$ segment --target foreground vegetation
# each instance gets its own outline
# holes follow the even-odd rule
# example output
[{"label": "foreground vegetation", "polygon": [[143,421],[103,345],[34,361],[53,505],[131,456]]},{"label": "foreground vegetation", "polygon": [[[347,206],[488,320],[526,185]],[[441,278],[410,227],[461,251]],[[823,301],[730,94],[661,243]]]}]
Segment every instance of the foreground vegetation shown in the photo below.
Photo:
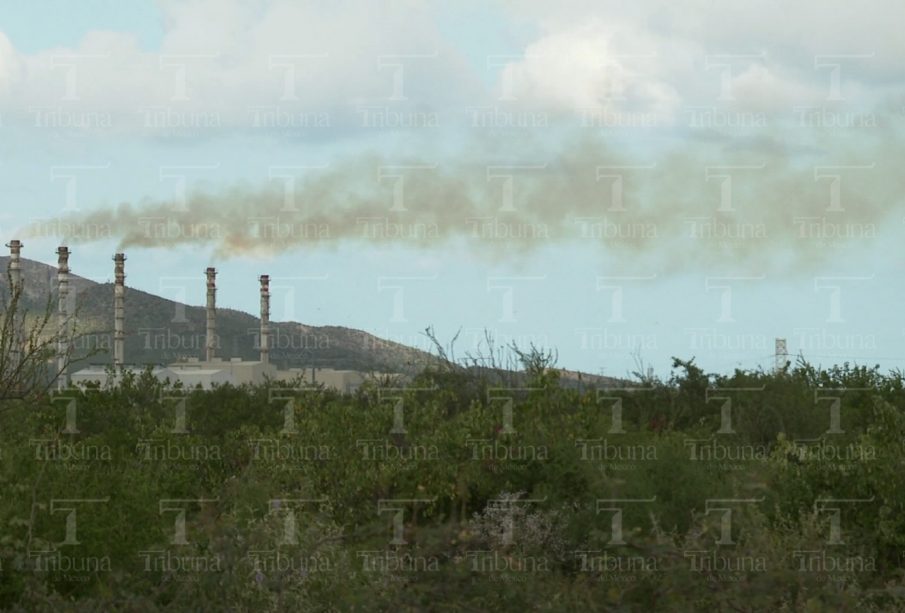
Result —
[{"label": "foreground vegetation", "polygon": [[69,391],[28,401],[6,400],[0,413],[1,492],[0,501],[0,605],[23,610],[456,610],[694,610],[759,611],[902,610],[905,606],[903,555],[905,551],[905,395],[902,375],[854,366],[819,371],[803,363],[780,373],[736,372],[730,376],[707,375],[690,362],[677,361],[670,381],[642,380],[622,389],[563,390],[554,371],[532,367],[518,387],[459,368],[433,368],[410,382],[374,381],[349,396],[314,387],[222,387],[209,392],[174,389],[147,377],[127,377],[118,389]]}]

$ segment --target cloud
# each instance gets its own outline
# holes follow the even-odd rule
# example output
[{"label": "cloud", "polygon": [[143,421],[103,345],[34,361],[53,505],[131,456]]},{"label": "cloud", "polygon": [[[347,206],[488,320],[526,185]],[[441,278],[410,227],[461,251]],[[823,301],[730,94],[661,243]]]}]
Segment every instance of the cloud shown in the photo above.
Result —
[{"label": "cloud", "polygon": [[[655,71],[661,61],[652,45],[639,44],[642,38],[641,32],[630,36],[616,28],[593,22],[571,29],[549,33],[527,47],[524,59],[510,64],[504,69],[504,78],[511,78],[511,97],[530,106],[575,113],[601,111],[633,111],[650,113],[662,117],[670,117],[678,101],[678,94],[671,86],[659,80]],[[636,49],[629,53],[615,48],[611,41],[619,36],[633,40]]]},{"label": "cloud", "polygon": [[660,60],[668,67],[663,79],[679,92],[683,99],[701,101],[709,85],[714,96],[713,84],[722,76],[707,65],[729,58],[734,74],[744,73],[750,66],[754,57],[765,58],[774,74],[790,75],[795,81],[821,89],[827,96],[837,80],[847,97],[901,85],[905,79],[905,38],[900,35],[900,22],[904,14],[900,0],[874,0],[867,5],[840,0],[792,3],[776,0],[753,3],[743,0],[727,0],[716,5],[710,0],[694,0],[678,3],[661,0],[644,0],[629,4],[616,0],[564,0],[552,3],[541,0],[503,0],[513,18],[537,22],[546,34],[572,30],[594,21],[605,24],[620,23],[626,30],[640,32],[652,45],[661,50]]},{"label": "cloud", "polygon": [[401,110],[416,104],[436,109],[472,101],[480,86],[456,48],[441,35],[428,8],[410,5],[407,10],[387,10],[367,2],[305,3],[276,0],[262,4],[235,0],[219,1],[163,2],[166,29],[158,51],[143,51],[133,35],[115,32],[91,31],[73,48],[55,48],[32,54],[19,53],[0,37],[0,75],[8,86],[0,92],[0,110],[27,115],[38,108],[60,108],[68,112],[109,113],[116,125],[145,127],[147,112],[163,109],[176,116],[208,112],[224,127],[252,125],[256,108],[278,108],[287,113],[324,112],[348,119],[369,105],[388,105]]}]

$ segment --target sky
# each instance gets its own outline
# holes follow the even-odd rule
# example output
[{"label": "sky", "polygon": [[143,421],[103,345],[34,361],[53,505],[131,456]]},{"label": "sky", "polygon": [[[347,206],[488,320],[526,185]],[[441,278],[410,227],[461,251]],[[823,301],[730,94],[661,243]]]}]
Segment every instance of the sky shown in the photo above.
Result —
[{"label": "sky", "polygon": [[423,330],[432,325],[460,356],[486,354],[485,330],[501,343],[552,348],[564,367],[622,377],[642,364],[668,374],[672,356],[694,359],[710,371],[773,366],[775,338],[786,338],[789,354],[827,365],[843,361],[905,369],[905,323],[900,314],[905,292],[905,38],[899,33],[905,9],[898,1],[707,2],[513,1],[423,1],[37,0],[27,3],[0,3],[0,237],[24,240],[23,256],[52,264],[57,244],[71,246],[73,272],[100,281],[111,280],[113,252],[127,252],[127,285],[174,299],[202,305],[206,266],[219,269],[219,306],[258,312],[257,275],[272,275],[273,319],[358,328],[409,345],[429,347]]}]

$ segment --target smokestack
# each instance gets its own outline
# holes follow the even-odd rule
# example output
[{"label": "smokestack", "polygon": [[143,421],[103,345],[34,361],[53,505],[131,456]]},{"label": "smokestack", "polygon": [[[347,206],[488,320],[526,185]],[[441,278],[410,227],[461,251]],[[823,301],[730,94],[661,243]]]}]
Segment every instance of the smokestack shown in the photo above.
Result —
[{"label": "smokestack", "polygon": [[[10,251],[9,273],[11,282],[10,293],[11,300],[19,298],[19,308],[22,308],[21,301],[22,281],[20,255],[21,249],[24,245],[17,239],[13,239],[7,245]],[[17,325],[13,321],[13,327],[10,351],[10,367],[11,373],[19,368],[21,357],[22,332]]]},{"label": "smokestack", "polygon": [[212,361],[215,356],[215,352],[217,343],[216,338],[216,269],[209,266],[206,270],[207,283],[206,324],[206,361]]},{"label": "smokestack", "polygon": [[265,364],[269,364],[270,340],[270,306],[269,275],[262,275],[259,277],[260,285],[260,361]]},{"label": "smokestack", "polygon": [[10,257],[9,270],[13,285],[12,290],[21,286],[21,265],[20,260],[21,248],[24,246],[19,239],[13,239],[6,245],[10,250]]},{"label": "smokestack", "polygon": [[58,373],[57,384],[57,390],[62,391],[68,388],[69,382],[67,358],[69,351],[69,342],[70,316],[68,308],[69,288],[69,274],[70,270],[68,262],[70,253],[67,246],[59,246],[57,250],[58,260],[58,326],[59,330],[57,368]]},{"label": "smokestack", "polygon": [[115,276],[114,287],[114,351],[113,362],[115,368],[121,368],[124,364],[124,293],[125,289],[124,282],[125,278],[124,265],[126,258],[123,253],[116,253],[113,258],[115,263],[114,272]]}]

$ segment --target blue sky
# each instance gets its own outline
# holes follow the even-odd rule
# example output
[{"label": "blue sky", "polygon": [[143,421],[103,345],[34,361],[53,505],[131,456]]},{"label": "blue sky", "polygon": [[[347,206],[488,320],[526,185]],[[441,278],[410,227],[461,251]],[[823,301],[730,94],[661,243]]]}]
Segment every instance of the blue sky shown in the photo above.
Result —
[{"label": "blue sky", "polygon": [[[834,11],[802,3],[771,19],[783,5],[731,3],[719,14],[697,1],[679,11],[667,3],[643,2],[629,9],[615,2],[370,3],[272,2],[42,2],[0,5],[0,229],[5,239],[23,237],[26,257],[51,263],[58,243],[71,244],[73,272],[102,281],[111,278],[111,255],[125,239],[130,286],[200,304],[206,265],[220,269],[220,305],[256,312],[258,273],[274,277],[274,317],[319,325],[344,325],[424,347],[423,328],[433,324],[444,339],[463,329],[457,351],[473,353],[485,327],[502,340],[556,347],[562,366],[623,376],[639,357],[664,375],[671,356],[692,357],[713,371],[770,364],[774,337],[787,337],[790,351],[826,364],[847,359],[905,368],[905,327],[894,305],[902,303],[904,205],[901,160],[905,101],[905,42],[890,30],[903,9],[891,2],[849,14],[843,2]],[[296,176],[304,209],[288,221],[303,225],[311,214],[329,227],[330,241],[267,241],[248,233],[254,217],[279,211],[286,176]],[[219,238],[130,242],[143,211],[163,211],[177,228],[205,222],[223,233]],[[364,239],[349,222],[362,217],[437,228],[440,235],[423,240]],[[487,216],[516,232],[541,229],[541,239],[473,236],[473,218]],[[106,234],[85,241],[86,219],[101,220]],[[582,219],[619,236],[583,236]],[[393,201],[401,164],[407,201]],[[124,202],[135,216],[116,216]],[[511,178],[512,200],[502,190]]]}]

